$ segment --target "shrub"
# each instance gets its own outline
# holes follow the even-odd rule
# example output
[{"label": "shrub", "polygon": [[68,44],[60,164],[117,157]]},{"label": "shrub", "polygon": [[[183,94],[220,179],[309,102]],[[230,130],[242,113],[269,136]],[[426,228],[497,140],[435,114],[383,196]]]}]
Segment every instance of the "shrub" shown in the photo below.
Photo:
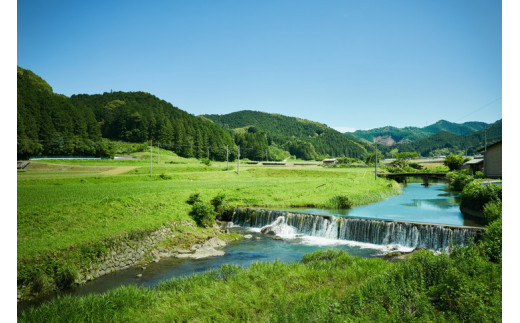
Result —
[{"label": "shrub", "polygon": [[473,176],[469,175],[465,172],[461,171],[455,171],[447,174],[446,176],[449,182],[450,187],[453,189],[458,191],[462,191],[465,186],[470,182],[474,180]]},{"label": "shrub", "polygon": [[57,286],[61,289],[69,289],[72,287],[79,275],[77,269],[71,265],[69,264],[62,264],[57,268],[56,277],[56,282]]},{"label": "shrub", "polygon": [[485,204],[492,201],[502,200],[502,187],[498,185],[494,184],[485,185],[481,185],[476,181],[472,181],[465,186],[461,194],[461,206],[462,206],[478,211],[483,211]]},{"label": "shrub", "polygon": [[222,204],[225,198],[225,194],[221,192],[222,193],[218,193],[214,198],[210,200],[210,202],[214,207],[215,211],[219,212],[218,211],[218,210]]},{"label": "shrub", "polygon": [[159,175],[160,178],[165,180],[169,180],[172,179],[172,176],[171,176],[163,173]]},{"label": "shrub", "polygon": [[444,164],[449,167],[450,171],[456,170],[460,168],[467,160],[470,160],[468,158],[464,158],[464,157],[451,154],[447,156],[444,161]]},{"label": "shrub", "polygon": [[484,205],[484,210],[483,208],[485,218],[487,222],[487,223],[491,223],[499,219],[501,219],[502,215],[502,201],[500,200],[494,200]]},{"label": "shrub", "polygon": [[480,179],[484,178],[484,176],[483,172],[479,171],[476,171],[474,175],[475,178]]},{"label": "shrub", "polygon": [[210,166],[211,164],[211,163],[210,159],[206,158],[202,158],[201,160],[201,164],[202,163],[207,166]]},{"label": "shrub", "polygon": [[192,205],[197,202],[201,202],[202,201],[200,197],[200,193],[194,193],[189,196],[189,197],[186,201],[187,204]]},{"label": "shrub", "polygon": [[38,271],[40,272],[36,273],[32,280],[32,284],[31,289],[32,292],[37,294],[40,293],[45,293],[50,292],[53,288],[53,282],[52,278],[51,278],[42,271]]},{"label": "shrub", "polygon": [[481,244],[484,254],[488,256],[490,260],[494,262],[501,263],[502,257],[502,221],[501,217],[488,225],[482,237]]},{"label": "shrub", "polygon": [[194,219],[198,226],[205,227],[211,227],[215,223],[215,219],[216,213],[213,209],[212,205],[206,202],[200,201],[196,201],[193,205],[189,215]]},{"label": "shrub", "polygon": [[346,195],[336,195],[329,199],[327,205],[328,207],[338,209],[346,209],[350,208],[354,205],[353,204]]}]

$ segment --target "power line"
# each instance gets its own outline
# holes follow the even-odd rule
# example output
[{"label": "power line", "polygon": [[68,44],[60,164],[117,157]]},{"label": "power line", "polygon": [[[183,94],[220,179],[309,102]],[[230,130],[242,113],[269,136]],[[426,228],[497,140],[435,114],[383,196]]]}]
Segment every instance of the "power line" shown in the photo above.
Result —
[{"label": "power line", "polygon": [[454,121],[454,122],[458,122],[470,115],[471,115],[481,110],[498,101],[502,99],[501,95],[500,97],[498,97],[489,102],[475,110]]}]

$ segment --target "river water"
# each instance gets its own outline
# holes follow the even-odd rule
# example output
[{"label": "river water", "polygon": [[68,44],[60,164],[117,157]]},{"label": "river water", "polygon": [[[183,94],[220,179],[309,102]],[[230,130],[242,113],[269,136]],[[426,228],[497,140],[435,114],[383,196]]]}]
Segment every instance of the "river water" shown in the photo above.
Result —
[{"label": "river water", "polygon": [[[147,287],[152,287],[165,280],[181,276],[194,274],[218,267],[224,264],[234,264],[246,266],[255,261],[269,261],[278,260],[286,262],[298,261],[307,253],[322,249],[332,248],[344,250],[355,256],[368,257],[377,257],[381,255],[393,246],[379,245],[375,244],[294,234],[285,235],[283,240],[276,240],[269,236],[260,233],[260,228],[250,228],[234,227],[230,229],[243,234],[251,234],[253,238],[229,244],[224,248],[225,256],[200,259],[164,259],[156,263],[149,264],[144,270],[140,268],[132,268],[108,274],[86,284],[60,294],[70,294],[80,296],[92,293],[100,293],[121,286],[131,284]],[[300,209],[299,212],[330,214],[349,217],[401,221],[443,224],[463,226],[480,226],[474,219],[465,218],[459,211],[457,194],[449,191],[444,183],[433,183],[428,188],[418,183],[409,183],[403,189],[403,194],[369,205],[356,207],[349,210]],[[19,311],[44,301],[44,299],[33,302],[19,302]],[[413,248],[400,247],[399,250],[412,250]],[[143,275],[138,279],[137,274]]]}]

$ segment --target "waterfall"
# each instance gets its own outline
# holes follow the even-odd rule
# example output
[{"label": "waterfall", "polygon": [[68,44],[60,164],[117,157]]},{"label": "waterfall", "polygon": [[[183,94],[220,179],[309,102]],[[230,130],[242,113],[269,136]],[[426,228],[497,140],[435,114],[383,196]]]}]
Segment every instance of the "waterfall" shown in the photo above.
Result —
[{"label": "waterfall", "polygon": [[244,227],[251,227],[260,228],[271,224],[277,220],[277,224],[290,226],[294,228],[295,233],[325,238],[347,240],[382,245],[400,245],[406,247],[421,247],[434,250],[442,250],[453,244],[464,245],[479,235],[482,229],[471,227],[464,227],[391,221],[376,220],[319,215],[264,209],[242,208],[236,208],[231,221],[235,224]]}]

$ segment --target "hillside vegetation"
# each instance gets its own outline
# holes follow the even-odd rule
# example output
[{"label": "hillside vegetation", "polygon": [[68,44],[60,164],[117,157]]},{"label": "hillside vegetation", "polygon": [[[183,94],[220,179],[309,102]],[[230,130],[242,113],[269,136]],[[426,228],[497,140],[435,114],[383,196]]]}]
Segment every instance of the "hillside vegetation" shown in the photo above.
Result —
[{"label": "hillside vegetation", "polygon": [[167,148],[184,157],[208,157],[218,160],[226,160],[226,145],[230,147],[230,158],[235,159],[234,142],[229,133],[205,119],[191,115],[148,93],[142,92],[115,92],[92,95],[74,95],[70,98],[52,92],[52,88],[44,80],[28,70],[18,67],[18,100],[17,105],[18,121],[18,159],[31,156],[46,155],[110,156],[114,153],[112,145],[107,139],[139,143],[150,141],[161,143],[163,148]]},{"label": "hillside vegetation", "polygon": [[367,130],[358,130],[354,132],[345,133],[345,135],[358,139],[363,139],[367,141],[372,142],[374,138],[383,137],[388,137],[392,139],[393,143],[405,143],[416,140],[426,138],[439,132],[444,131],[460,135],[466,135],[481,130],[490,125],[483,122],[467,122],[460,124],[451,122],[444,120],[440,120],[434,124],[424,127],[408,127],[400,128],[389,126]]},{"label": "hillside vegetation", "polygon": [[328,156],[338,157],[348,155],[349,157],[362,158],[367,154],[367,147],[355,139],[344,136],[339,132],[323,124],[303,119],[256,111],[245,110],[223,115],[204,115],[203,117],[211,120],[221,127],[234,131],[241,128],[253,129],[248,132],[258,132],[265,137],[265,144],[281,148],[290,152],[290,154],[302,159],[311,159],[322,158]]}]

